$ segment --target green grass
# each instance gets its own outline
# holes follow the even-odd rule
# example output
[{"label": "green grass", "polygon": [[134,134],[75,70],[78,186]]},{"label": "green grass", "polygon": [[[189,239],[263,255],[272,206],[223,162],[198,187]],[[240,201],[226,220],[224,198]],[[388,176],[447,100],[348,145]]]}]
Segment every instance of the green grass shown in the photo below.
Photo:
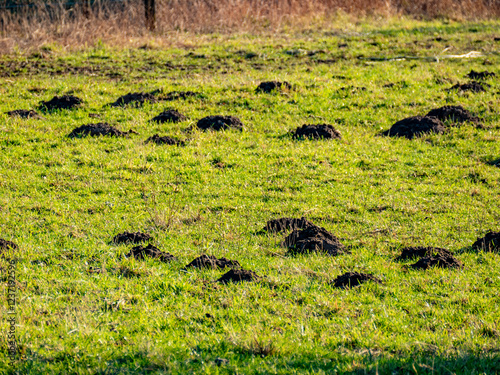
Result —
[{"label": "green grass", "polygon": [[[400,24],[363,24],[348,32],[311,30],[270,37],[249,35],[201,37],[173,48],[112,49],[102,45],[70,53],[54,45],[29,56],[20,53],[0,57],[0,237],[17,243],[17,337],[20,351],[14,368],[9,366],[6,334],[0,337],[0,373],[135,374],[184,373],[228,374],[269,373],[491,374],[500,372],[499,254],[471,251],[471,243],[490,229],[499,230],[500,169],[486,163],[499,157],[500,102],[498,22],[471,24],[404,21]],[[289,257],[280,244],[285,235],[259,234],[267,220],[283,216],[306,217],[337,235],[353,253],[332,258],[320,255]],[[377,136],[396,121],[441,106],[459,104],[482,118],[484,129],[466,125],[410,141]],[[440,246],[455,252],[466,267],[462,270],[409,271],[394,260],[402,245]],[[214,283],[222,271],[182,271],[183,266],[202,253],[231,258],[266,278],[263,282],[221,286]],[[169,264],[123,258],[130,246],[109,244],[113,236],[125,230],[151,233],[155,245],[180,259]],[[131,91],[199,91],[203,97],[122,109],[103,106]],[[4,111],[36,108],[39,102],[69,91],[86,101],[78,110],[43,113],[47,120],[9,118]],[[238,116],[246,126],[244,132],[184,132],[201,117],[218,114]],[[341,141],[295,141],[286,133],[305,123],[332,123],[342,134]],[[66,138],[74,127],[100,121],[140,133],[126,138]],[[464,94],[446,91],[472,70],[496,72],[486,93]],[[333,289],[328,282],[346,271],[370,272],[384,280],[382,285],[368,283],[350,290]],[[369,61],[366,57],[427,56],[465,53],[480,50],[485,56],[472,59]],[[296,86],[291,92],[265,94],[254,92],[259,82],[272,79],[285,80]],[[181,124],[152,124],[148,120],[167,108],[175,108],[190,118]],[[146,145],[143,140],[156,133],[186,139],[186,147]],[[101,274],[88,273],[90,267],[103,269]],[[214,168],[214,161],[225,163],[226,169]],[[3,318],[0,328],[5,333],[9,325]]]}]

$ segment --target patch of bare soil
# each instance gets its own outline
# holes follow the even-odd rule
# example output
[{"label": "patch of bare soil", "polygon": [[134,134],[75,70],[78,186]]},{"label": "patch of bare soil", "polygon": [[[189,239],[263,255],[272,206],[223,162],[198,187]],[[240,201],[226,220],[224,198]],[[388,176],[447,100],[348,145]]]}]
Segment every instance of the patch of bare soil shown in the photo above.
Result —
[{"label": "patch of bare soil", "polygon": [[44,117],[40,115],[35,111],[33,110],[28,110],[18,109],[20,110],[15,110],[7,112],[5,113],[11,117],[19,117],[25,119],[31,118],[40,119],[44,119]]},{"label": "patch of bare soil", "polygon": [[412,139],[428,133],[443,133],[446,129],[442,122],[438,119],[434,117],[420,116],[414,116],[399,121],[392,125],[390,129],[380,133],[385,136],[400,137],[405,137],[408,139]]},{"label": "patch of bare soil", "polygon": [[414,264],[410,265],[409,268],[424,270],[434,267],[447,268],[462,268],[463,264],[459,260],[452,256],[444,255],[439,255],[437,256],[430,256],[424,257],[420,259]]},{"label": "patch of bare soil", "polygon": [[202,95],[201,94],[190,91],[173,91],[161,96],[161,100],[170,101],[177,100],[181,99],[184,100],[188,98],[198,97],[202,97]]},{"label": "patch of bare soil", "polygon": [[171,122],[175,123],[180,122],[187,120],[187,117],[176,110],[170,110],[172,109],[164,111],[157,116],[151,119],[152,122],[156,122],[160,123]]},{"label": "patch of bare soil", "polygon": [[285,81],[281,82],[282,81],[268,81],[266,82],[261,82],[257,88],[256,87],[256,92],[259,92],[270,93],[276,90],[291,90],[293,86],[289,83]]},{"label": "patch of bare soil", "polygon": [[473,70],[472,70],[465,76],[467,77],[474,80],[481,80],[491,78],[491,77],[495,77],[497,75],[495,73],[486,71],[481,72],[477,72]]},{"label": "patch of bare soil", "polygon": [[216,282],[223,283],[227,283],[231,282],[236,283],[246,281],[260,281],[261,277],[257,275],[254,271],[241,269],[232,269],[226,273],[219,278]]},{"label": "patch of bare soil", "polygon": [[371,274],[360,273],[356,272],[348,272],[339,276],[334,280],[330,284],[337,288],[347,289],[358,286],[367,281],[372,281],[381,284],[382,280]]},{"label": "patch of bare soil", "polygon": [[214,116],[208,116],[201,119],[197,123],[197,127],[202,130],[213,130],[218,131],[233,128],[240,130],[243,130],[243,124],[239,118],[232,116],[228,116],[216,115]]},{"label": "patch of bare soil", "polygon": [[296,229],[284,239],[282,246],[287,247],[288,249],[288,253],[292,255],[301,254],[306,254],[314,252],[326,254],[332,256],[336,256],[342,254],[346,254],[350,253],[340,241],[337,237],[323,228],[315,225],[311,225],[303,229]]},{"label": "patch of bare soil", "polygon": [[462,84],[457,84],[451,87],[449,90],[458,90],[463,92],[468,91],[474,92],[477,93],[482,92],[486,92],[485,87],[489,87],[491,86],[485,83],[480,83],[476,81],[471,81],[470,83]]},{"label": "patch of bare soil", "polygon": [[162,145],[166,144],[167,145],[171,145],[184,146],[186,142],[167,136],[160,136],[156,134],[147,139],[144,143],[154,143],[158,145]]},{"label": "patch of bare soil", "polygon": [[18,249],[18,246],[13,242],[3,239],[0,238],[0,253],[4,250],[11,249],[15,250]]},{"label": "patch of bare soil", "polygon": [[168,253],[163,252],[156,247],[150,244],[145,247],[140,245],[132,248],[129,253],[124,256],[129,257],[133,257],[139,260],[144,260],[146,256],[152,258],[157,259],[163,262],[168,262],[173,261],[178,259],[176,257]]},{"label": "patch of bare soil", "polygon": [[396,258],[396,261],[400,261],[409,260],[416,258],[430,257],[435,256],[454,256],[451,252],[447,250],[442,248],[417,246],[418,247],[407,247],[402,249],[402,253]]},{"label": "patch of bare soil", "polygon": [[297,128],[293,134],[293,138],[298,139],[304,138],[323,139],[341,139],[341,133],[334,128],[333,125],[327,124],[306,124]]},{"label": "patch of bare soil", "polygon": [[148,241],[152,239],[152,237],[146,233],[138,232],[132,233],[134,232],[128,232],[126,231],[117,235],[113,238],[112,242],[116,244],[127,243],[139,243]]},{"label": "patch of bare soil", "polygon": [[96,124],[91,124],[83,125],[79,127],[72,130],[68,137],[73,138],[77,137],[90,136],[125,136],[131,133],[137,133],[131,130],[123,132],[106,123],[98,123]]},{"label": "patch of bare soil", "polygon": [[137,107],[142,106],[145,102],[156,103],[158,100],[155,95],[156,90],[150,93],[143,92],[135,93],[129,93],[119,98],[114,102],[108,105],[115,107],[123,107],[129,105],[135,106]]},{"label": "patch of bare soil", "polygon": [[488,162],[488,164],[498,167],[500,167],[500,158],[493,160]]},{"label": "patch of bare soil", "polygon": [[291,218],[283,217],[285,218],[274,219],[268,221],[262,231],[277,233],[285,231],[291,231],[297,229],[303,229],[311,225],[315,225],[313,223],[303,217],[301,218]]},{"label": "patch of bare soil", "polygon": [[184,267],[185,269],[192,268],[207,268],[216,269],[233,268],[231,269],[241,268],[239,262],[234,260],[230,260],[223,257],[222,258],[218,258],[214,256],[210,256],[205,254],[203,254],[196,258],[191,262]]},{"label": "patch of bare soil", "polygon": [[500,253],[500,232],[488,231],[484,237],[478,239],[473,243],[472,248],[476,250],[481,250],[487,252],[495,252]]},{"label": "patch of bare soil", "polygon": [[47,101],[42,101],[39,106],[39,109],[49,111],[65,109],[71,109],[75,108],[79,106],[83,103],[83,100],[75,96],[71,95],[65,95],[61,96],[54,96],[51,100]]},{"label": "patch of bare soil", "polygon": [[446,121],[449,120],[455,123],[471,122],[476,124],[480,121],[478,117],[473,116],[469,111],[465,109],[461,106],[444,106],[439,108],[433,109],[426,114],[427,117],[433,117],[437,118],[442,121]]}]

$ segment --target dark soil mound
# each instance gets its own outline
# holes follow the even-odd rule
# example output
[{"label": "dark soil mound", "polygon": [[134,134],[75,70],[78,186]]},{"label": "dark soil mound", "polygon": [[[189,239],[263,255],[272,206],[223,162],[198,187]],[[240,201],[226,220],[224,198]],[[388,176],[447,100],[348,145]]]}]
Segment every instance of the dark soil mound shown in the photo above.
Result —
[{"label": "dark soil mound", "polygon": [[152,239],[153,238],[149,235],[144,233],[138,232],[133,233],[131,232],[123,232],[123,233],[116,235],[113,239],[113,243],[117,244],[126,243],[138,243],[148,241]]},{"label": "dark soil mound", "polygon": [[239,118],[232,116],[225,116],[218,115],[214,116],[208,116],[203,118],[198,121],[196,126],[200,129],[205,130],[217,130],[215,131],[224,130],[230,128],[235,128],[239,130],[243,130],[243,124]]},{"label": "dark soil mound", "polygon": [[335,256],[340,254],[349,253],[349,251],[340,243],[339,239],[325,229],[314,224],[303,229],[294,229],[290,235],[286,237],[282,244],[283,246],[288,247],[289,253],[293,255],[298,254],[305,254],[315,252],[325,253],[331,256]]},{"label": "dark soil mound", "polygon": [[8,248],[14,249],[18,249],[18,246],[14,243],[10,241],[6,240],[0,238],[0,252],[3,250],[10,249]]},{"label": "dark soil mound", "polygon": [[434,117],[420,116],[406,118],[397,122],[388,130],[383,132],[382,135],[388,136],[399,137],[405,137],[409,139],[412,139],[421,135],[432,132],[437,133],[443,133],[445,130],[443,123],[438,119]]},{"label": "dark soil mound", "polygon": [[263,229],[265,231],[278,233],[277,232],[289,231],[297,229],[303,229],[309,226],[314,224],[303,217],[301,218],[288,218],[284,218],[274,219],[268,221]]},{"label": "dark soil mound", "polygon": [[489,231],[485,236],[476,240],[472,246],[473,249],[486,251],[487,252],[500,252],[500,232]]},{"label": "dark soil mound", "polygon": [[500,167],[500,158],[493,160],[488,162],[488,164],[498,167]]},{"label": "dark soil mound", "polygon": [[262,278],[254,272],[250,270],[238,269],[232,269],[226,273],[219,278],[217,282],[223,283],[236,282],[234,283],[245,281],[258,281]]},{"label": "dark soil mound", "polygon": [[486,71],[481,72],[477,72],[473,70],[471,70],[466,76],[470,78],[470,79],[479,80],[486,79],[491,77],[495,77],[496,75],[495,73]]},{"label": "dark soil mound", "polygon": [[157,259],[163,262],[169,262],[177,259],[176,257],[170,254],[161,251],[153,245],[149,244],[148,246],[144,247],[140,245],[132,248],[129,253],[124,256],[129,257],[133,257],[139,260],[144,260],[146,256]]},{"label": "dark soil mound", "polygon": [[151,121],[160,123],[171,122],[175,123],[187,120],[187,117],[175,110],[166,110],[158,115],[158,116],[154,117]]},{"label": "dark soil mound", "polygon": [[266,81],[268,82],[263,82],[259,84],[260,85],[256,88],[256,92],[262,92],[269,93],[275,90],[279,90],[283,89],[290,90],[292,89],[292,85],[289,83],[285,81],[281,82],[279,81]]},{"label": "dark soil mound", "polygon": [[158,145],[165,145],[163,144],[172,145],[183,146],[186,144],[182,141],[168,136],[160,136],[156,134],[146,140],[145,143],[154,143]]},{"label": "dark soil mound", "polygon": [[180,99],[184,100],[191,97],[201,97],[201,94],[189,91],[173,91],[168,93],[161,97],[161,99],[167,101],[171,101]]},{"label": "dark soil mound", "polygon": [[339,276],[334,280],[330,283],[335,287],[345,289],[358,286],[367,281],[372,281],[378,283],[383,283],[380,279],[370,274],[367,274],[355,272],[348,272]]},{"label": "dark soil mound", "polygon": [[233,260],[229,260],[223,257],[218,259],[214,256],[209,256],[205,254],[202,254],[187,265],[186,264],[185,269],[190,268],[204,268],[219,269],[223,269],[227,267],[234,269],[241,267],[238,261]]},{"label": "dark soil mound", "polygon": [[83,103],[83,100],[75,96],[71,95],[66,95],[62,96],[56,96],[49,101],[45,102],[41,101],[39,108],[48,111],[64,109],[72,109],[78,106]]},{"label": "dark soil mound", "polygon": [[419,260],[414,264],[413,264],[408,267],[415,269],[420,269],[425,270],[432,267],[449,268],[462,268],[463,264],[453,256],[449,254],[440,254],[436,256],[428,256],[424,257]]},{"label": "dark soil mound", "polygon": [[471,91],[476,93],[481,92],[485,92],[485,86],[490,87],[488,84],[484,83],[480,83],[476,81],[472,81],[472,82],[464,84],[457,84],[451,87],[449,90],[450,90]]},{"label": "dark soil mound", "polygon": [[154,103],[158,101],[155,95],[152,93],[138,92],[140,93],[129,93],[119,98],[113,103],[109,104],[110,106],[117,107],[123,107],[127,105],[133,105],[138,107],[143,105],[146,102]]},{"label": "dark soil mound", "polygon": [[335,129],[332,125],[328,124],[306,124],[297,128],[293,134],[293,137],[297,139],[302,138],[327,139],[341,139],[341,133]]},{"label": "dark soil mound", "polygon": [[425,116],[430,117],[435,117],[442,121],[450,120],[456,123],[469,122],[478,123],[480,119],[472,115],[469,111],[465,109],[461,106],[444,106],[439,108],[433,109]]},{"label": "dark soil mound", "polygon": [[91,124],[83,125],[75,129],[67,136],[71,138],[87,136],[125,136],[130,133],[134,133],[133,131],[123,132],[106,123],[99,123],[95,124]]},{"label": "dark soil mound", "polygon": [[432,247],[424,247],[418,246],[420,247],[407,247],[402,249],[401,255],[396,258],[397,261],[401,261],[408,260],[416,258],[430,257],[441,256],[454,256],[451,252],[447,250],[442,248]]},{"label": "dark soil mound", "polygon": [[43,119],[43,117],[39,115],[36,111],[32,110],[26,110],[21,109],[17,110],[6,112],[8,116],[15,117],[20,117],[26,119],[28,118]]}]

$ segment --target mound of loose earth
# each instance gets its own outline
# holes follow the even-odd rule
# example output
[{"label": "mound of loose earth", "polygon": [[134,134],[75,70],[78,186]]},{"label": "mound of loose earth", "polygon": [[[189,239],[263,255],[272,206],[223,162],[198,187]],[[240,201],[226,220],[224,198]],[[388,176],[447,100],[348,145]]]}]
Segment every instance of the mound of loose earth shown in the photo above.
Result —
[{"label": "mound of loose earth", "polygon": [[392,125],[392,127],[388,130],[383,132],[382,135],[396,137],[405,137],[409,139],[412,139],[428,133],[443,133],[445,130],[443,123],[438,119],[434,117],[420,116],[414,116],[399,121]]},{"label": "mound of loose earth", "polygon": [[110,106],[117,107],[123,107],[127,105],[142,106],[145,102],[156,103],[158,100],[154,94],[152,93],[138,92],[140,93],[129,93],[119,98],[113,103],[109,104]]},{"label": "mound of loose earth", "polygon": [[7,112],[6,112],[8,116],[15,117],[20,117],[25,119],[30,118],[40,119],[44,119],[43,117],[39,115],[36,111],[32,110],[28,110],[18,109],[20,110],[15,110]]},{"label": "mound of loose earth", "polygon": [[158,116],[154,117],[151,121],[160,123],[171,122],[175,123],[187,120],[187,117],[175,110],[166,110],[158,115]]},{"label": "mound of loose earth", "polygon": [[402,249],[402,253],[396,259],[396,261],[400,261],[409,260],[416,258],[443,256],[447,257],[450,256],[454,256],[451,252],[447,250],[442,248],[432,247],[426,247],[419,246],[415,247],[407,247]]},{"label": "mound of loose earth", "polygon": [[484,83],[480,83],[476,81],[472,81],[472,82],[464,84],[457,84],[451,87],[449,90],[457,90],[465,92],[466,91],[471,91],[476,93],[481,92],[486,92],[485,87],[490,87],[488,84]]},{"label": "mound of loose earth", "polygon": [[493,160],[489,162],[488,163],[488,164],[498,167],[500,167],[500,158]]},{"label": "mound of loose earth", "polygon": [[479,122],[479,118],[472,115],[469,111],[465,109],[461,106],[444,106],[439,108],[433,109],[425,116],[430,117],[435,117],[442,121],[450,120],[455,123],[459,123],[468,122],[477,123]]},{"label": "mound of loose earth", "polygon": [[232,269],[226,273],[219,278],[216,282],[225,283],[233,282],[236,283],[246,281],[260,281],[261,277],[257,275],[254,271],[241,269]]},{"label": "mound of loose earth", "polygon": [[358,286],[367,281],[372,281],[378,283],[382,283],[382,280],[378,278],[371,274],[367,274],[355,272],[348,272],[339,276],[334,280],[330,283],[335,287],[345,289]]},{"label": "mound of loose earth", "polygon": [[10,241],[3,239],[0,238],[0,253],[4,250],[11,249],[16,250],[14,249],[18,249],[18,246],[14,243]]},{"label": "mound of loose earth", "polygon": [[113,238],[113,242],[116,244],[127,243],[139,243],[148,241],[152,239],[153,238],[149,235],[141,232],[134,232],[136,233],[124,231],[126,232],[121,233],[117,235]]},{"label": "mound of loose earth", "polygon": [[198,257],[191,262],[185,266],[185,269],[190,268],[207,268],[216,269],[233,268],[231,269],[241,268],[239,262],[234,260],[230,260],[223,257],[221,258],[217,258],[214,256],[210,256],[203,254]]},{"label": "mound of loose earth", "polygon": [[477,72],[473,70],[471,70],[466,76],[471,79],[478,80],[486,79],[491,77],[495,77],[496,75],[495,73],[486,71],[481,72]]},{"label": "mound of loose earth", "polygon": [[443,268],[462,268],[463,264],[453,256],[453,253],[445,249],[434,247],[408,247],[403,249],[401,255],[395,259],[399,261],[420,258],[416,263],[408,266],[409,268],[418,269],[422,269],[424,270],[435,266]]},{"label": "mound of loose earth", "polygon": [[182,141],[168,136],[160,136],[156,134],[147,139],[144,143],[154,143],[158,145],[165,145],[163,144],[172,145],[183,146],[186,144]]},{"label": "mound of loose earth", "polygon": [[311,225],[303,229],[296,229],[292,231],[292,233],[285,238],[282,245],[288,248],[291,255],[300,254],[307,254],[313,252],[324,253],[331,256],[335,256],[341,254],[345,254],[350,252],[340,242],[338,238],[323,228],[315,225]]},{"label": "mound of loose earth", "polygon": [[161,97],[161,99],[167,101],[171,101],[180,99],[184,100],[188,98],[195,97],[199,97],[203,96],[201,94],[189,91],[173,91],[168,93]]},{"label": "mound of loose earth", "polygon": [[275,90],[283,90],[281,89],[291,90],[293,86],[289,83],[285,81],[282,82],[278,81],[268,81],[266,82],[261,82],[257,88],[256,87],[256,92],[262,92],[269,93]]},{"label": "mound of loose earth", "polygon": [[482,250],[488,252],[500,252],[500,232],[488,231],[484,237],[478,239],[473,243],[472,248],[478,250]]},{"label": "mound of loose earth", "polygon": [[327,124],[306,124],[297,128],[293,134],[293,137],[296,139],[304,138],[325,139],[340,139],[342,134],[334,128],[333,125]]},{"label": "mound of loose earth", "polygon": [[75,129],[67,136],[71,138],[86,136],[125,136],[130,133],[136,133],[131,130],[127,132],[123,132],[106,123],[99,123],[95,124],[91,124],[83,125]]},{"label": "mound of loose earth", "polygon": [[285,218],[274,219],[268,221],[263,229],[265,231],[272,232],[276,233],[286,231],[290,231],[298,229],[303,229],[314,224],[303,217],[301,218],[291,218],[283,217]]},{"label": "mound of loose earth", "polygon": [[75,96],[71,95],[65,95],[63,96],[56,96],[49,101],[41,102],[39,108],[48,111],[64,109],[72,109],[77,107],[83,103],[83,100]]},{"label": "mound of loose earth", "polygon": [[243,130],[243,124],[239,118],[232,116],[228,116],[216,115],[214,116],[208,116],[201,119],[197,122],[197,127],[202,130],[217,130],[215,131],[224,130],[230,128],[234,128],[239,130]]},{"label": "mound of loose earth", "polygon": [[163,252],[156,247],[148,243],[148,246],[144,247],[140,245],[132,248],[129,253],[124,256],[129,257],[133,257],[139,260],[143,260],[147,257],[155,258],[163,262],[168,262],[173,261],[177,259],[176,257],[168,253]]}]

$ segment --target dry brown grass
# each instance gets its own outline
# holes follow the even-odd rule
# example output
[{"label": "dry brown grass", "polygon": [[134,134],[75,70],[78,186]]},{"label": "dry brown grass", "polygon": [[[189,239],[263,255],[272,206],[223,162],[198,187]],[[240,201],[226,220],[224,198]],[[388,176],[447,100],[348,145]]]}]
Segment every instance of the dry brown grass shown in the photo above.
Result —
[{"label": "dry brown grass", "polygon": [[[423,19],[446,18],[463,20],[497,18],[500,14],[500,0],[495,0],[157,0],[157,25],[155,36],[165,37],[184,32],[204,33],[215,32],[229,33],[238,32],[278,31],[284,27],[292,25],[300,27],[323,26],[334,21],[339,13],[358,18],[374,16],[390,17],[407,16]],[[28,9],[14,13],[0,8],[0,52],[8,52],[16,48],[24,50],[50,43],[56,43],[68,48],[79,48],[94,44],[100,40],[110,44],[127,44],[148,39],[153,35],[146,30],[142,0],[131,0],[118,7],[113,8],[106,4],[90,9],[79,4],[70,10],[64,8],[61,2],[46,6]]]}]

